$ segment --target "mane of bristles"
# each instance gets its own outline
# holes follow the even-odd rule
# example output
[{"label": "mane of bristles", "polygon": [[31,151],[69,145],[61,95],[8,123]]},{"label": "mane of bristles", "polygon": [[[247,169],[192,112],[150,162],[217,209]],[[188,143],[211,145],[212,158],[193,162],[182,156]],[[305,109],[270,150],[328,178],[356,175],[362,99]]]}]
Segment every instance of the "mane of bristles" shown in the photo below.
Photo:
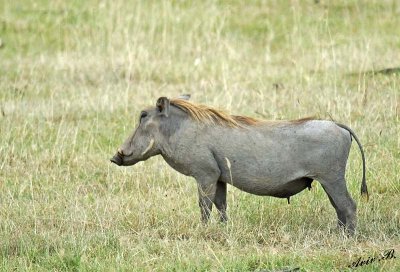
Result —
[{"label": "mane of bristles", "polygon": [[209,124],[213,124],[231,127],[242,127],[245,125],[249,126],[253,126],[258,124],[263,121],[249,117],[230,115],[224,111],[213,108],[205,105],[199,104],[195,104],[185,100],[181,99],[171,99],[170,102],[173,105],[185,111],[190,117],[199,122]]},{"label": "mane of bristles", "polygon": [[180,99],[171,99],[170,103],[186,112],[190,117],[196,121],[201,123],[219,125],[236,128],[240,127],[251,126],[256,126],[262,124],[272,125],[270,126],[286,123],[296,124],[300,124],[315,119],[311,117],[290,121],[269,121],[261,120],[245,116],[231,115],[222,110],[219,110],[205,105],[192,103],[186,100]]}]

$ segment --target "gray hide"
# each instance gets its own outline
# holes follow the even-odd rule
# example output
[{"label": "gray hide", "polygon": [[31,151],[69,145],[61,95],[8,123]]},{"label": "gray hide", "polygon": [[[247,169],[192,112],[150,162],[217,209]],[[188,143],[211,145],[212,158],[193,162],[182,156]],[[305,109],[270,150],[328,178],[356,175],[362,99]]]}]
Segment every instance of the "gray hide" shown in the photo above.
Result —
[{"label": "gray hide", "polygon": [[152,156],[161,155],[171,167],[183,174],[194,177],[197,181],[202,220],[207,223],[213,203],[218,209],[221,221],[227,220],[226,211],[226,201],[227,183],[249,193],[264,196],[287,198],[311,187],[311,183],[314,179],[320,182],[337,213],[339,226],[344,226],[353,235],[356,225],[356,205],[348,193],[345,180],[345,168],[351,145],[351,134],[355,138],[362,152],[364,173],[361,192],[367,194],[365,179],[365,162],[362,148],[353,132],[347,127],[330,121],[312,120],[301,122],[262,123],[258,125],[235,128],[219,125],[201,123],[192,119],[185,111],[171,104],[165,97],[158,99],[156,108],[150,108],[142,112],[138,127],[119,149],[111,161],[118,165],[128,166],[147,159]]}]

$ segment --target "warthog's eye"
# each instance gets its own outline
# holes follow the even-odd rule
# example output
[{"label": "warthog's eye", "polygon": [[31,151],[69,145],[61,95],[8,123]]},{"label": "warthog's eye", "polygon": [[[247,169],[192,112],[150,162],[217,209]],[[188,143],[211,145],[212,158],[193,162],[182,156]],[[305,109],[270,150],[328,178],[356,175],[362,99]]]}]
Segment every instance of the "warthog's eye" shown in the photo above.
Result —
[{"label": "warthog's eye", "polygon": [[140,117],[140,121],[142,121],[142,119],[146,117],[148,114],[147,112],[143,111],[142,113],[141,111]]}]

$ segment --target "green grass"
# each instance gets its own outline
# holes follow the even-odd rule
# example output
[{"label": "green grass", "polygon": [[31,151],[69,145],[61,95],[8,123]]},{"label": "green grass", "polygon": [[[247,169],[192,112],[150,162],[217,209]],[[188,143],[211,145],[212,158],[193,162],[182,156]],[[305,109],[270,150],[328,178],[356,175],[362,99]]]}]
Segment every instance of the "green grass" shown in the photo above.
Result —
[{"label": "green grass", "polygon": [[[396,250],[397,258],[361,267],[357,271],[400,271],[400,90],[400,5],[394,1],[303,1],[77,1],[0,1],[0,193],[0,266],[2,271],[132,271],[166,271],[245,271],[298,267],[303,271],[342,271],[359,257],[367,258],[391,248]],[[251,195],[228,187],[228,210],[230,221],[225,225],[218,224],[216,213],[208,227],[200,224],[195,181],[172,170],[158,157],[129,168],[119,168],[109,163],[108,159],[136,125],[139,112],[162,96],[174,97],[182,93],[191,93],[194,101],[226,109],[234,113],[269,119],[290,119],[313,115],[328,119],[332,118],[353,128],[364,145],[367,161],[367,180],[371,194],[370,202],[362,201],[359,195],[361,176],[361,160],[357,147],[352,148],[347,171],[348,188],[358,205],[358,233],[349,240],[335,229],[336,215],[320,185],[293,197],[289,206],[285,200]]]}]

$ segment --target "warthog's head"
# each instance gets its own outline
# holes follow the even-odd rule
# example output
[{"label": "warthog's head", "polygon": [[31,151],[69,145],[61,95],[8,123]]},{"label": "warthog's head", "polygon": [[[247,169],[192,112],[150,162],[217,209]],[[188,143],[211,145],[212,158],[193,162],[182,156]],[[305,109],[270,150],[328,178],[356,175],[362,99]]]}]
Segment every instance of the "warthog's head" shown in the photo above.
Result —
[{"label": "warthog's head", "polygon": [[[170,101],[165,97],[161,97],[157,100],[156,107],[143,110],[140,115],[139,123],[136,129],[120,147],[115,155],[111,159],[112,162],[120,166],[128,166],[136,164],[138,162],[146,160],[151,157],[162,153],[162,151],[164,144],[177,125],[176,119],[182,114],[179,109],[170,109]],[[190,96],[182,96],[181,99],[188,99]]]}]

